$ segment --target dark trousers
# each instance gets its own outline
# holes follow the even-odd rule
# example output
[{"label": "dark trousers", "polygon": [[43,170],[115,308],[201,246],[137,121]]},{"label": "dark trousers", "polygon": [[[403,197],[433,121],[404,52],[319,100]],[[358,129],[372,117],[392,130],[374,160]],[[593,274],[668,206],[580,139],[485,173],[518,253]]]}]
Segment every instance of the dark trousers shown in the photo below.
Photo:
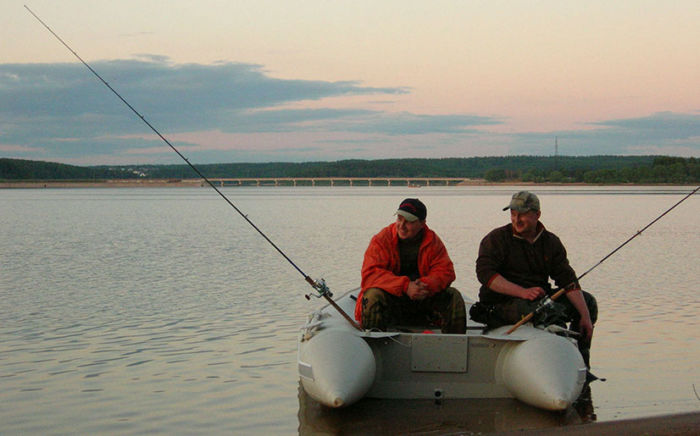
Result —
[{"label": "dark trousers", "polygon": [[[490,328],[517,323],[521,319],[536,309],[538,302],[516,298],[513,298],[508,301],[503,303],[493,305],[492,312],[489,317],[488,324]],[[579,333],[580,314],[565,295],[554,301],[555,311],[563,315],[557,319],[552,319],[552,323],[556,324],[562,322],[569,323],[569,329]],[[598,316],[598,308],[596,299],[593,295],[585,291],[581,291],[588,309],[592,323],[595,324]],[[586,365],[589,366],[591,342],[583,339],[578,339],[578,346]],[[537,325],[538,321],[536,318],[532,321]]]},{"label": "dark trousers", "polygon": [[[516,298],[511,298],[508,301],[494,305],[495,313],[500,321],[500,325],[514,324],[536,309],[540,301],[533,301]],[[560,305],[559,309],[564,314],[566,322],[570,322],[572,330],[577,331],[580,320],[580,314],[567,297],[563,296],[555,300],[555,304]],[[598,312],[597,301],[593,295],[585,291],[581,291],[588,309],[593,325],[597,320]]]},{"label": "dark trousers", "polygon": [[450,287],[424,300],[414,301],[405,295],[398,297],[378,288],[370,288],[364,291],[362,302],[362,328],[385,331],[390,327],[409,326],[413,327],[420,326],[440,326],[442,333],[455,333],[462,334],[466,333],[466,314],[464,301],[462,296],[457,289]]}]

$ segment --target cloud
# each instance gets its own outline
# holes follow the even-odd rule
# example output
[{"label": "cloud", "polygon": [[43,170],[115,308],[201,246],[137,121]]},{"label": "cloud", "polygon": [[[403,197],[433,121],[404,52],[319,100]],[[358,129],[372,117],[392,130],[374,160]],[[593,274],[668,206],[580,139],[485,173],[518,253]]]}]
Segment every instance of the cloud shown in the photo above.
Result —
[{"label": "cloud", "polygon": [[326,130],[329,122],[336,120],[342,120],[372,117],[378,113],[376,111],[356,109],[344,109],[325,108],[321,109],[293,109],[271,110],[256,110],[246,111],[233,115],[229,119],[230,123],[222,126],[220,130],[233,133],[238,132],[274,132],[306,130],[304,131]]},{"label": "cloud", "polygon": [[373,114],[354,120],[343,119],[335,128],[346,131],[377,133],[389,135],[417,135],[443,133],[452,133],[459,134],[474,133],[478,131],[475,127],[488,125],[501,124],[502,122],[493,118],[467,115],[423,115],[403,112],[398,114],[394,113]]},{"label": "cloud", "polygon": [[700,137],[700,115],[686,114],[681,114],[669,112],[660,112],[650,116],[637,118],[609,120],[590,124],[610,128],[617,131],[627,133],[631,133],[654,140],[681,139],[685,139],[695,137]]},{"label": "cloud", "polygon": [[597,128],[584,130],[559,131],[544,133],[520,134],[517,149],[540,150],[534,154],[553,154],[554,150],[555,137],[558,138],[559,154],[577,155],[616,154],[620,155],[641,154],[666,154],[684,156],[700,156],[700,115],[665,112],[660,112],[644,117],[608,120],[586,123]]},{"label": "cloud", "polygon": [[[500,122],[486,117],[455,115],[418,115],[407,113],[393,114],[374,110],[325,107],[311,109],[282,107],[290,104],[301,105],[305,102],[337,97],[403,95],[410,91],[404,87],[367,87],[356,81],[285,80],[269,77],[260,65],[235,63],[173,65],[166,56],[140,55],[136,59],[100,61],[90,64],[95,71],[150,123],[170,134],[216,131],[233,134],[288,132],[325,132],[327,141],[339,132],[369,135],[422,135],[434,133],[466,133],[470,127]],[[60,160],[92,155],[101,157],[123,153],[134,155],[152,149],[156,141],[148,127],[80,63],[60,64],[0,64],[0,144],[20,144],[27,152],[25,157],[31,158],[31,150],[41,149],[44,155],[54,155]],[[283,146],[287,154],[318,152],[318,148],[291,142]],[[206,153],[192,142],[193,151],[203,157]]]},{"label": "cloud", "polygon": [[[209,65],[190,64],[173,65],[164,57],[141,55],[141,59],[93,62],[92,67],[116,90],[143,115],[168,124],[172,128],[178,131],[216,127],[245,110],[274,107],[285,103],[351,95],[402,94],[408,91],[402,88],[380,88],[366,87],[352,81],[332,82],[276,79],[265,75],[259,65],[232,63]],[[75,119],[85,114],[98,114],[105,117],[124,114],[124,107],[114,102],[115,97],[80,64],[0,64],[0,112],[13,115],[14,121],[39,116]],[[125,125],[116,125],[113,133],[139,131]],[[109,121],[104,128],[111,126]]]},{"label": "cloud", "polygon": [[351,132],[369,134],[398,135],[415,135],[445,133],[456,133],[463,134],[477,131],[475,127],[502,123],[501,121],[487,117],[460,115],[423,115],[404,112],[398,113],[391,113],[372,110],[350,109],[287,109],[277,110],[253,111],[241,114],[237,121],[241,127],[232,128],[227,131],[254,131],[261,128],[265,131],[270,131],[270,126],[276,126],[275,130],[298,130],[302,128],[307,131]]},{"label": "cloud", "polygon": [[[540,133],[494,133],[488,128],[507,125],[509,118],[474,114],[426,114],[380,110],[391,106],[377,103],[401,98],[412,90],[405,87],[369,87],[357,81],[288,80],[271,77],[261,65],[225,62],[211,65],[193,64],[175,64],[163,56],[143,54],[133,59],[92,62],[91,66],[141,114],[194,162],[338,160],[352,158],[419,157],[448,157],[515,154],[554,154],[554,136],[559,138],[559,153],[571,155],[611,154],[672,154],[684,156],[700,156],[700,115],[662,112],[645,117],[607,120],[585,123],[586,129]],[[4,156],[85,164],[118,163],[171,163],[179,160],[151,130],[80,63],[0,64],[0,152]],[[342,101],[353,101],[352,108],[343,107]]]}]

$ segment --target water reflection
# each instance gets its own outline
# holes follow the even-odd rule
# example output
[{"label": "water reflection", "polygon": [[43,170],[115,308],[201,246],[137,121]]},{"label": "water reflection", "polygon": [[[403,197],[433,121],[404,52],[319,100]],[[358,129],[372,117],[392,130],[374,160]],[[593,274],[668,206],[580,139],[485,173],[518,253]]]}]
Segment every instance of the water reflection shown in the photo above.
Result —
[{"label": "water reflection", "polygon": [[[134,189],[0,190],[0,242],[0,434],[121,434],[168,433],[261,434],[326,433],[395,432],[463,429],[467,432],[554,426],[697,411],[700,309],[696,283],[700,282],[697,248],[700,243],[700,194],[689,199],[585,278],[584,286],[597,296],[601,309],[592,356],[593,371],[609,380],[594,383],[595,416],[590,401],[563,415],[533,409],[511,400],[450,401],[443,403],[366,400],[344,411],[320,410],[316,403],[303,408],[297,394],[296,335],[308,313],[323,303],[302,298],[309,289],[296,273],[214,194],[202,189]],[[363,253],[372,234],[391,220],[396,201],[417,193],[407,188],[226,188],[242,209],[312,277],[324,277],[335,293],[358,286]],[[583,272],[678,200],[688,187],[536,187],[546,205],[546,224],[565,241],[575,270]],[[506,217],[501,209],[516,187],[500,186],[492,188],[421,188],[419,194],[432,211],[429,220],[447,244],[457,272],[456,288],[475,300],[479,286],[473,270],[479,240]]]},{"label": "water reflection", "polygon": [[591,393],[590,386],[585,387],[580,397],[571,408],[562,412],[552,412],[532,407],[513,399],[484,399],[446,400],[439,402],[431,400],[394,400],[364,399],[348,408],[334,409],[324,406],[309,397],[299,384],[299,435],[307,435],[340,434],[344,435],[387,434],[475,434],[505,431],[539,429],[588,423],[596,420]]}]

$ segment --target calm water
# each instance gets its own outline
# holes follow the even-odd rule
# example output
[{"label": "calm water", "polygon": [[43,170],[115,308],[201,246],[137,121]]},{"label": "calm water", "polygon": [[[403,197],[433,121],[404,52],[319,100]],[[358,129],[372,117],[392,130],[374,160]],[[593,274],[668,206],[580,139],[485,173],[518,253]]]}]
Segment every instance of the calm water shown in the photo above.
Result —
[{"label": "calm water", "polygon": [[[262,433],[282,434],[311,433],[474,432],[555,426],[594,420],[603,421],[700,410],[700,356],[698,247],[700,243],[700,195],[687,200],[584,278],[581,284],[597,296],[601,309],[592,355],[593,372],[609,380],[591,384],[591,402],[562,414],[538,411],[511,400],[420,402],[364,400],[348,410],[325,410],[300,393],[296,372],[296,336],[308,313],[322,304],[303,298],[310,290],[303,277],[215,193],[208,189],[126,189],[0,190],[0,434],[117,433],[121,434]],[[442,236],[457,268],[457,286],[467,298],[476,298],[478,286],[473,272],[478,242],[487,231],[508,221],[504,207],[515,187],[349,188],[269,188],[224,188],[231,200],[310,276],[324,279],[337,294],[358,285],[362,256],[370,237],[390,221],[398,202],[408,196],[419,196],[428,206],[428,224]],[[562,238],[579,275],[692,190],[688,187],[594,188],[539,188],[545,225]]]}]

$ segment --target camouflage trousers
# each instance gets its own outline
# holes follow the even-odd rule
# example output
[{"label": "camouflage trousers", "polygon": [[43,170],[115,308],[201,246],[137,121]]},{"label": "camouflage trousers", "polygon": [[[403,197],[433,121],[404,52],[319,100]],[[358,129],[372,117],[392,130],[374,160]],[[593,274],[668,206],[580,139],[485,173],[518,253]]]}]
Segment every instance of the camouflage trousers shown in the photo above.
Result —
[{"label": "camouflage trousers", "polygon": [[464,301],[462,296],[457,289],[450,287],[424,300],[414,301],[405,295],[398,297],[393,295],[378,288],[370,288],[364,291],[362,302],[362,326],[366,329],[375,329],[385,331],[390,327],[439,327],[443,333],[453,333],[464,334],[466,330],[466,314]]}]

